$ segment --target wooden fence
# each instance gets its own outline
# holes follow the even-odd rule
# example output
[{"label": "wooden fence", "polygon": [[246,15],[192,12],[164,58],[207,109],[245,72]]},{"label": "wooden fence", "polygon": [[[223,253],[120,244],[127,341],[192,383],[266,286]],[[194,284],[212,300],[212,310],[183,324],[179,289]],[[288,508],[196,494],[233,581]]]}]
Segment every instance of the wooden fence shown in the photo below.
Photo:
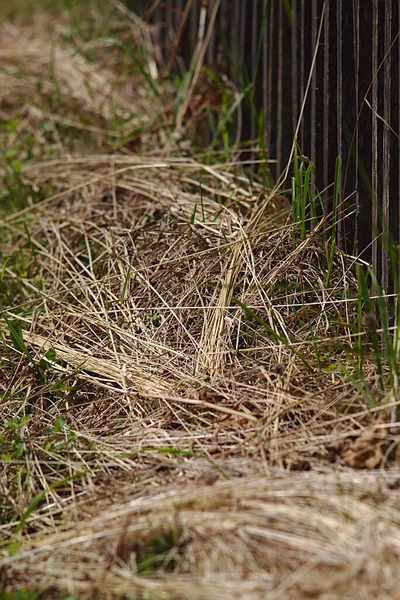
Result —
[{"label": "wooden fence", "polygon": [[[338,242],[346,251],[357,254],[370,263],[385,289],[389,291],[393,284],[392,271],[388,253],[389,244],[396,248],[400,239],[400,156],[399,152],[400,96],[399,62],[400,0],[154,0],[137,2],[143,16],[153,24],[154,41],[162,53],[165,64],[181,70],[189,65],[201,21],[205,17],[205,31],[215,16],[205,59],[212,67],[219,59],[233,75],[238,64],[254,84],[253,101],[258,110],[263,111],[265,121],[265,144],[269,157],[276,160],[275,176],[279,175],[288,159],[296,131],[301,150],[315,165],[315,188],[323,193],[326,211],[330,209],[336,156],[341,156],[343,165],[341,183],[342,214],[338,228]],[[254,111],[247,108],[243,134],[247,139],[257,135]]]}]

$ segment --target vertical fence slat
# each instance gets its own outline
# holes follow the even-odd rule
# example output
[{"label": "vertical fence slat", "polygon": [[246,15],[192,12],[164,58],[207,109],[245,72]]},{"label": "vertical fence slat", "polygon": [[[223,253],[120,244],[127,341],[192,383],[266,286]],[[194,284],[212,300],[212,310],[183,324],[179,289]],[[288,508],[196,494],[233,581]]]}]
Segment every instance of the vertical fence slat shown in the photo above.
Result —
[{"label": "vertical fence slat", "polygon": [[266,129],[266,143],[269,155],[273,156],[272,142],[274,134],[273,124],[273,61],[274,27],[273,28],[274,20],[274,1],[270,1],[268,9],[268,36],[267,67],[268,74],[267,93]]},{"label": "vertical fence slat", "polygon": [[[397,38],[395,59],[393,63],[393,85],[394,105],[393,109],[394,121],[393,126],[395,131],[400,135],[400,40],[399,36],[400,28],[400,0],[395,4],[397,17],[394,21],[394,34]],[[398,199],[392,203],[394,209],[393,214],[393,223],[395,223],[396,240],[399,245],[400,238],[400,144],[399,139],[393,136],[392,141],[394,148],[393,172],[394,176],[392,179],[392,188],[393,198]],[[397,274],[399,284],[400,278],[400,259]],[[397,255],[400,254],[399,250],[397,250]]]},{"label": "vertical fence slat", "polygon": [[278,125],[276,135],[276,164],[277,174],[281,173],[283,166],[283,157],[282,146],[283,128],[281,125],[283,121],[283,77],[284,79],[283,66],[283,3],[279,1],[278,8],[278,21],[279,25],[278,30],[278,44],[277,67],[277,121]]},{"label": "vertical fence slat", "polygon": [[299,113],[298,90],[299,73],[298,56],[298,47],[299,45],[297,24],[298,20],[298,9],[297,11],[298,2],[292,2],[292,11],[291,44],[291,59],[292,63],[291,67],[292,87],[291,101],[292,105],[292,131],[295,132]]},{"label": "vertical fence slat", "polygon": [[[306,61],[305,54],[305,36],[306,32],[305,27],[305,0],[301,0],[300,7],[300,18],[298,24],[295,25],[300,27],[300,53],[299,51],[300,59],[300,79],[299,83],[300,89],[299,102],[300,100],[300,106],[302,105],[304,98],[306,76],[305,61]],[[301,123],[299,141],[302,148],[304,148],[304,118]]]},{"label": "vertical fence slat", "polygon": [[371,167],[372,183],[372,232],[373,236],[371,261],[374,272],[378,273],[378,242],[377,237],[379,228],[378,219],[378,202],[377,204],[378,188],[377,153],[378,153],[378,125],[377,121],[378,99],[378,79],[377,75],[378,63],[378,0],[373,0],[372,15],[371,14],[372,30],[372,98],[371,102],[372,120],[372,137],[371,141],[372,151],[372,163]]},{"label": "vertical fence slat", "polygon": [[[330,120],[331,100],[330,88],[329,83],[331,75],[330,64],[330,52],[331,52],[329,35],[330,27],[330,10],[329,3],[325,10],[324,25],[323,68],[323,132],[321,136],[323,142],[322,147],[322,156],[323,158],[322,173],[323,182],[321,191],[328,180],[329,174],[329,154],[332,141],[331,139],[329,123]],[[325,215],[328,214],[329,208],[328,195],[324,193],[324,211]]]},{"label": "vertical fence slat", "polygon": [[358,55],[359,59],[358,72],[358,99],[357,110],[359,115],[357,124],[358,162],[357,184],[358,210],[357,220],[358,252],[363,260],[370,261],[372,256],[372,250],[371,243],[373,238],[372,223],[373,198],[371,177],[373,160],[372,139],[372,93],[371,86],[373,69],[372,64],[373,49],[371,43],[374,25],[371,16],[373,12],[372,0],[359,0],[358,15],[359,31],[358,35],[360,44]]},{"label": "vertical fence slat", "polygon": [[[316,90],[317,86],[316,71],[314,68],[312,75],[310,94],[311,108],[311,131],[316,132],[317,115],[316,114]],[[317,0],[312,0],[311,17],[311,50],[313,54],[317,38]],[[311,136],[310,152],[311,158],[314,163],[316,162],[316,134]]]},{"label": "vertical fence slat", "polygon": [[[357,241],[359,237],[359,221],[361,209],[360,204],[358,171],[359,169],[359,137],[358,116],[360,101],[360,82],[359,65],[360,43],[360,0],[353,0],[352,6],[353,16],[353,44],[355,85],[354,96],[355,109],[354,114],[355,119],[352,137],[352,147],[349,152],[354,155],[352,162],[354,167],[355,210],[356,210],[354,219],[355,223],[354,229]],[[356,250],[359,250],[358,245]]]},{"label": "vertical fence slat", "polygon": [[390,172],[390,138],[391,134],[388,125],[391,121],[391,54],[390,50],[391,40],[391,25],[392,17],[391,4],[389,1],[386,5],[384,25],[384,50],[389,53],[386,57],[383,67],[384,87],[383,116],[385,123],[383,127],[383,157],[382,166],[383,170],[382,177],[382,272],[382,285],[385,290],[388,290],[389,280],[389,256],[388,258],[389,238],[389,194]]},{"label": "vertical fence slat", "polygon": [[236,65],[239,61],[239,54],[242,47],[242,41],[240,37],[239,33],[237,29],[237,23],[239,23],[241,17],[240,0],[233,0],[232,5],[231,23],[228,30],[228,34],[227,39],[229,40],[229,44],[231,51],[233,60]]},{"label": "vertical fence slat", "polygon": [[[337,0],[336,17],[336,21],[337,25],[336,30],[337,44],[336,42],[337,62],[337,81],[336,104],[337,108],[336,115],[337,137],[337,155],[341,157],[343,156],[342,133],[341,127],[343,111],[342,103],[343,85],[342,62],[343,57],[342,46],[343,42],[342,27],[342,0]],[[343,224],[342,220],[339,220],[337,231],[338,231],[338,242],[342,247],[344,244],[344,237]],[[341,184],[340,189],[340,198],[342,198],[342,192],[343,188]]]},{"label": "vertical fence slat", "polygon": [[[250,57],[250,63],[248,66],[250,78],[250,81],[253,82],[256,76],[257,62],[257,50],[260,32],[259,30],[259,22],[260,16],[258,13],[258,4],[257,0],[252,0],[251,15],[251,33],[250,38],[251,42],[250,49],[251,54]],[[256,136],[256,123],[255,119],[251,119],[250,138],[252,140],[254,140]]]},{"label": "vertical fence slat", "polygon": [[269,38],[268,21],[268,17],[263,25],[262,58],[262,111],[264,123],[264,130],[263,141],[268,157],[270,149],[268,133],[269,129],[268,116],[268,97],[269,91],[268,68],[268,42]]}]

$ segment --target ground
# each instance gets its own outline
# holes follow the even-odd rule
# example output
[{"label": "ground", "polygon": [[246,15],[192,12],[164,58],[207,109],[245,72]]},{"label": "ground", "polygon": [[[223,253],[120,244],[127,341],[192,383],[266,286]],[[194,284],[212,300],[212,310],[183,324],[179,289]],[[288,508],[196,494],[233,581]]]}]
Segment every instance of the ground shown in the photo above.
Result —
[{"label": "ground", "polygon": [[361,262],[338,251],[332,237],[340,211],[322,215],[309,194],[307,169],[294,152],[293,192],[272,184],[267,162],[256,170],[241,160],[240,136],[229,135],[242,99],[234,85],[195,65],[188,79],[165,75],[147,25],[117,2],[11,3],[0,15],[0,260],[0,399],[0,492],[0,599],[161,598],[171,599],[398,598],[400,531],[397,407],[398,343],[395,308],[375,286],[374,298]]}]

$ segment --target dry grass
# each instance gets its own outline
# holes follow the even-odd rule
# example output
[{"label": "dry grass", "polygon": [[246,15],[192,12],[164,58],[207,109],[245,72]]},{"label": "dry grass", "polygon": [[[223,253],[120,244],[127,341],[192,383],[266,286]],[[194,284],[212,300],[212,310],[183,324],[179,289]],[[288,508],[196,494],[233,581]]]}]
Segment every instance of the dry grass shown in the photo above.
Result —
[{"label": "dry grass", "polygon": [[[173,97],[167,84],[154,93],[156,83],[142,74],[155,71],[152,55],[139,54],[141,67],[130,72],[113,43],[98,40],[107,25],[126,44],[150,39],[141,23],[123,18],[114,4],[90,8],[91,41],[81,40],[66,15],[42,13],[22,22],[3,21],[0,32],[0,118],[8,124],[0,140],[7,160],[0,171],[3,187],[1,308],[3,316],[1,363],[1,557],[3,589],[39,590],[43,598],[203,598],[396,598],[400,547],[399,481],[393,460],[397,439],[390,409],[376,384],[376,367],[371,353],[364,360],[361,382],[353,344],[357,336],[357,287],[350,260],[337,252],[329,290],[323,285],[328,259],[321,225],[302,242],[292,243],[299,227],[292,223],[289,203],[257,182],[249,183],[240,164],[205,166],[191,151],[182,156],[171,132]],[[17,351],[9,325],[16,319],[23,325],[24,346]],[[353,471],[349,466],[380,468],[369,472]],[[95,55],[75,52],[80,45]]]}]

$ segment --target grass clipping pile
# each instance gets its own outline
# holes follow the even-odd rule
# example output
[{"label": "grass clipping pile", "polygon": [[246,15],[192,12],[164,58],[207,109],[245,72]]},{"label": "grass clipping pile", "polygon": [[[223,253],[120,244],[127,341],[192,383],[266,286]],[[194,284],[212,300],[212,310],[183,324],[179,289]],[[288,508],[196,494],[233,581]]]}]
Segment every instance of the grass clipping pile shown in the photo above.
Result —
[{"label": "grass clipping pile", "polygon": [[[351,371],[354,328],[356,288],[349,263],[338,253],[328,290],[324,284],[328,255],[319,228],[302,241],[286,207],[256,183],[250,185],[239,169],[204,166],[193,158],[168,158],[167,150],[146,156],[127,152],[76,153],[54,134],[52,156],[22,161],[16,181],[21,191],[54,190],[53,196],[5,217],[2,222],[4,343],[1,356],[2,414],[2,555],[0,561],[3,589],[27,586],[49,599],[77,593],[79,598],[173,598],[242,599],[292,597],[395,597],[399,575],[400,537],[396,471],[353,471],[347,467],[383,467],[389,444],[384,410],[371,407],[341,366]],[[40,139],[44,121],[55,123],[50,109],[34,110],[35,98],[25,89],[26,103],[12,105],[12,81],[21,86],[17,73],[8,73],[7,87],[2,87],[2,118],[19,115],[18,135],[28,132]],[[96,148],[108,147],[111,132],[106,127],[110,114],[101,106],[104,129],[74,125],[96,137]],[[83,70],[84,58],[67,66],[68,52],[61,63],[71,82],[74,69]],[[38,41],[32,47],[44,65],[49,58],[49,49]],[[72,107],[90,100],[87,86],[81,100],[76,87]],[[68,91],[59,72],[58,90],[64,102]],[[371,360],[365,375],[374,389],[374,368]],[[98,68],[97,77],[105,86],[111,74]],[[10,170],[1,174],[10,191]],[[160,144],[160,131],[154,134],[154,148]],[[18,351],[18,319],[23,326]]]}]

